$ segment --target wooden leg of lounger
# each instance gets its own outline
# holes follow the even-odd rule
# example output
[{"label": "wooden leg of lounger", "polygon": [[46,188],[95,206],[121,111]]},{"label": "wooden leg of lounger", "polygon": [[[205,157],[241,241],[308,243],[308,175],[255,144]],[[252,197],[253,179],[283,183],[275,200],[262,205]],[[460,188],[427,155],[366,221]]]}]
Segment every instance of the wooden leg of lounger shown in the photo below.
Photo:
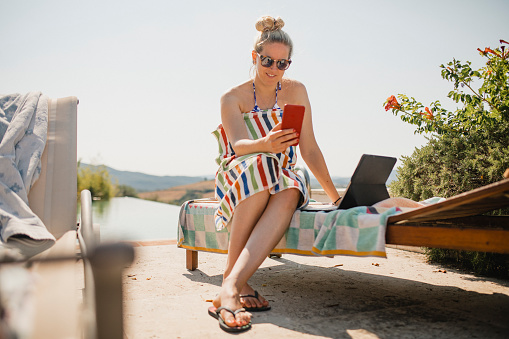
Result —
[{"label": "wooden leg of lounger", "polygon": [[193,250],[186,249],[186,267],[187,269],[192,271],[198,268],[198,252]]}]

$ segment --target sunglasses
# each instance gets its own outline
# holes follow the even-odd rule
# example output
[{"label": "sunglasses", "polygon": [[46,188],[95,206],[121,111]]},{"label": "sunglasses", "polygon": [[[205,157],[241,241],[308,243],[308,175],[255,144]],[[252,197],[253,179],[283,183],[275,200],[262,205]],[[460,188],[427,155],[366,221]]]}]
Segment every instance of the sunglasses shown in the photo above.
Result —
[{"label": "sunglasses", "polygon": [[267,56],[265,56],[258,54],[259,58],[260,56],[261,65],[268,68],[272,66],[275,61],[276,63],[276,67],[280,70],[287,70],[289,67],[292,61],[291,60],[283,59],[273,59]]}]

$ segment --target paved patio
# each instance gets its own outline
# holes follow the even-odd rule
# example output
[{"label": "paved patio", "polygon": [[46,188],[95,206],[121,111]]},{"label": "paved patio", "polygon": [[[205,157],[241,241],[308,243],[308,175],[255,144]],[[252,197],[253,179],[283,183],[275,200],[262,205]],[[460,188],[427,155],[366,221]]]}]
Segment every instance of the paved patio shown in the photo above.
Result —
[{"label": "paved patio", "polygon": [[[477,277],[473,275],[426,263],[424,255],[388,247],[388,259],[347,257],[343,256],[332,258],[285,255],[280,259],[267,259],[250,281],[252,285],[271,302],[272,310],[253,314],[253,329],[240,335],[245,338],[495,338],[509,338],[509,281]],[[177,248],[174,241],[136,243],[136,260],[124,273],[125,330],[127,338],[225,338],[233,336],[220,330],[217,321],[207,314],[211,299],[218,293],[226,255],[199,252],[199,268],[193,272],[185,269],[185,250]]]}]

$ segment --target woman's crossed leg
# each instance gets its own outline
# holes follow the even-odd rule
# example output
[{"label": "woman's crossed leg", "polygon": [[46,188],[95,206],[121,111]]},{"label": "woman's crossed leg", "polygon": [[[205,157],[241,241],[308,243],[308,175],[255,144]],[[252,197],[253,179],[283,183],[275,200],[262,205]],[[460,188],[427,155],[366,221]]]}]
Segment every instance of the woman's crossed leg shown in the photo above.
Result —
[{"label": "woman's crossed leg", "polygon": [[[258,193],[242,201],[236,208],[231,223],[229,250],[226,269],[224,275],[223,285],[219,294],[213,303],[215,307],[225,306],[234,310],[241,308],[240,294],[251,289],[247,284],[248,279],[252,276],[284,235],[289,225],[301,196],[300,190],[291,188],[272,195],[266,190]],[[228,326],[242,326],[249,323],[251,315],[245,312],[238,313],[235,318],[230,312],[222,311],[221,315]],[[269,305],[263,300],[251,306]]]}]

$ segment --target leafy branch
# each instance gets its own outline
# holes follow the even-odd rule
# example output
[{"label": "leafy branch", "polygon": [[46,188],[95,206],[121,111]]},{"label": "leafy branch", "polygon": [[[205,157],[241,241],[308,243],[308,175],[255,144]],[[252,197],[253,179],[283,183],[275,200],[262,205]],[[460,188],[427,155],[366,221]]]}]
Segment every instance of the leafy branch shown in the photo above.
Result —
[{"label": "leafy branch", "polygon": [[[441,65],[441,75],[443,79],[453,82],[454,89],[446,95],[457,103],[464,105],[452,112],[442,108],[439,101],[432,102],[427,108],[415,99],[399,93],[397,98],[393,95],[388,98],[384,104],[386,112],[390,109],[395,116],[399,115],[403,121],[417,126],[415,133],[434,133],[441,135],[448,133],[457,134],[467,134],[473,131],[490,126],[494,126],[503,121],[509,120],[509,49],[502,45],[500,49],[493,50],[488,47],[484,50],[478,49],[481,55],[487,59],[486,66],[478,70],[472,70],[469,60],[464,64],[454,58],[447,66]],[[473,82],[477,79],[483,81],[482,85],[477,90],[473,88]],[[465,93],[461,90],[466,86],[472,94]],[[501,44],[508,44],[505,40],[500,40]]]}]

